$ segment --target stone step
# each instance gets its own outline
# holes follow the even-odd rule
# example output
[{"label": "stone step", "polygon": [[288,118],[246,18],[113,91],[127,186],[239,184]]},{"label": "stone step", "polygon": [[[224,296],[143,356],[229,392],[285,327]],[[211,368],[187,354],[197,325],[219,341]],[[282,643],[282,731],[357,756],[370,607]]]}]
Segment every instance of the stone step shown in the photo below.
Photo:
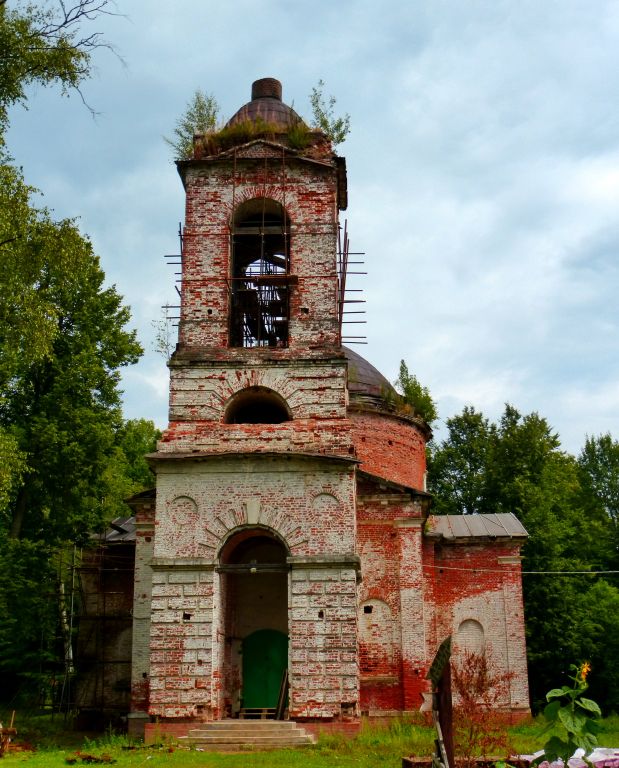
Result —
[{"label": "stone step", "polygon": [[283,721],[267,720],[263,721],[231,720],[222,720],[220,721],[214,721],[200,725],[190,731],[190,733],[217,730],[233,731],[238,730],[248,730],[252,732],[279,731],[285,732],[301,728],[293,721]]},{"label": "stone step", "polygon": [[283,745],[294,744],[308,744],[313,743],[310,736],[306,734],[290,735],[286,736],[280,735],[270,735],[258,736],[250,734],[238,735],[229,735],[204,735],[201,737],[179,737],[179,742],[187,744],[196,745],[217,744],[221,743],[228,744],[279,744]]},{"label": "stone step", "polygon": [[270,749],[288,747],[301,747],[315,743],[314,738],[301,727],[293,721],[255,720],[224,720],[206,723],[189,731],[188,735],[179,738],[179,742],[195,749],[218,750]]}]

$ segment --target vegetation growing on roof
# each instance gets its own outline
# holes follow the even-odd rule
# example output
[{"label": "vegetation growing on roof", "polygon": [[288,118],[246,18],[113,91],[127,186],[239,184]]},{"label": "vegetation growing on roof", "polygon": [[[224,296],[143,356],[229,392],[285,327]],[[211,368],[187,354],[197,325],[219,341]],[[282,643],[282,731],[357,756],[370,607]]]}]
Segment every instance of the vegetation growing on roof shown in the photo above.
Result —
[{"label": "vegetation growing on roof", "polygon": [[313,125],[321,130],[330,140],[334,147],[343,142],[346,138],[350,131],[350,115],[347,113],[340,117],[334,116],[334,109],[336,102],[335,96],[331,95],[325,100],[323,93],[324,89],[324,81],[320,79],[317,85],[313,88],[309,98],[313,114]]},{"label": "vegetation growing on roof", "polygon": [[174,160],[187,160],[215,154],[259,138],[282,141],[285,136],[285,144],[292,149],[302,151],[326,138],[334,147],[343,142],[350,131],[350,116],[335,117],[334,112],[336,100],[333,96],[323,97],[324,82],[320,79],[317,86],[313,88],[309,98],[312,110],[311,128],[301,119],[293,119],[288,126],[267,122],[259,118],[222,126],[219,122],[219,105],[214,95],[197,89],[181,117],[177,120],[172,137],[164,137],[165,142],[172,148]]},{"label": "vegetation growing on roof", "polygon": [[173,149],[174,159],[179,160],[192,159],[194,151],[194,135],[212,132],[217,128],[219,112],[219,105],[213,94],[208,94],[197,88],[184,113],[177,121],[172,137],[163,137],[167,144]]},{"label": "vegetation growing on roof", "polygon": [[408,367],[403,359],[400,364],[399,375],[395,382],[396,389],[403,399],[404,403],[404,409],[411,411],[416,415],[420,416],[430,427],[438,417],[438,413],[435,402],[432,397],[427,387],[422,386],[416,376],[408,371]]}]

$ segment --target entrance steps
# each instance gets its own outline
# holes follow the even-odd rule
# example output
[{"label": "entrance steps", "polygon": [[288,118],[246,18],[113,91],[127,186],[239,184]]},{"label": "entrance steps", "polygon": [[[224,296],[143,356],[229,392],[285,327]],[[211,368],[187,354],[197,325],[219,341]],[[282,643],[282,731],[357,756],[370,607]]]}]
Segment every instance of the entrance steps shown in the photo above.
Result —
[{"label": "entrance steps", "polygon": [[187,736],[178,738],[180,744],[207,751],[226,751],[259,750],[302,747],[315,743],[314,737],[293,721],[259,719],[253,720],[229,719],[206,723],[197,728],[190,730]]}]

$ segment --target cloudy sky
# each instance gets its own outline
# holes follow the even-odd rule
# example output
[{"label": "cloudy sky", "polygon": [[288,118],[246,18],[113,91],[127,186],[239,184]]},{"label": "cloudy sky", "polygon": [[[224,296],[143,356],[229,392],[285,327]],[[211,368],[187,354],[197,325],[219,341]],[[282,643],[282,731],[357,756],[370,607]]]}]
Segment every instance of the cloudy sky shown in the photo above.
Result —
[{"label": "cloudy sky", "polygon": [[77,97],[61,99],[56,91],[34,90],[27,111],[14,108],[8,146],[29,182],[44,191],[43,201],[60,217],[77,217],[92,239],[108,278],[130,305],[146,354],[123,378],[126,417],[147,417],[164,427],[167,413],[167,368],[153,348],[154,325],[165,302],[175,303],[173,268],[165,264],[164,254],[178,252],[176,232],[183,215],[182,187],[162,136],[169,135],[196,87],[215,94],[225,120],[249,99],[252,80],[270,75],[283,81],[284,100],[309,118],[308,94],[321,77],[337,100],[337,111],[351,114],[352,132],[339,151],[347,157],[349,192],[348,224],[352,251],[364,251],[368,276],[355,278],[367,301],[367,346],[356,348],[393,381],[402,358],[437,399],[442,422],[469,403],[496,419],[506,402],[547,417],[568,451],[579,452],[586,434],[619,433],[619,8],[617,0],[386,0],[238,0],[228,3],[211,0],[116,0],[119,15],[96,23],[125,62],[103,50],[96,56],[94,77],[84,85],[84,96],[99,114],[95,121]]}]

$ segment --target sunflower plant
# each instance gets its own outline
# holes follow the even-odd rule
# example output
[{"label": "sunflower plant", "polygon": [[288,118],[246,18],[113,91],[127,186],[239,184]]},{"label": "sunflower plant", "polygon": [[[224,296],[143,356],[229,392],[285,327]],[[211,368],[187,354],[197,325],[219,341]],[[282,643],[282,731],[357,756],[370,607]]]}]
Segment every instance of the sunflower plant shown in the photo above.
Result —
[{"label": "sunflower plant", "polygon": [[544,746],[544,754],[535,762],[562,760],[565,765],[577,749],[581,748],[585,750],[585,755],[591,752],[597,745],[597,734],[599,730],[597,719],[601,717],[601,711],[597,703],[583,695],[589,686],[586,679],[591,669],[589,662],[584,662],[579,666],[571,665],[570,670],[574,673],[568,676],[573,684],[550,690],[546,695],[548,703],[545,708],[543,714],[550,727],[557,726],[564,734],[551,736]]}]

